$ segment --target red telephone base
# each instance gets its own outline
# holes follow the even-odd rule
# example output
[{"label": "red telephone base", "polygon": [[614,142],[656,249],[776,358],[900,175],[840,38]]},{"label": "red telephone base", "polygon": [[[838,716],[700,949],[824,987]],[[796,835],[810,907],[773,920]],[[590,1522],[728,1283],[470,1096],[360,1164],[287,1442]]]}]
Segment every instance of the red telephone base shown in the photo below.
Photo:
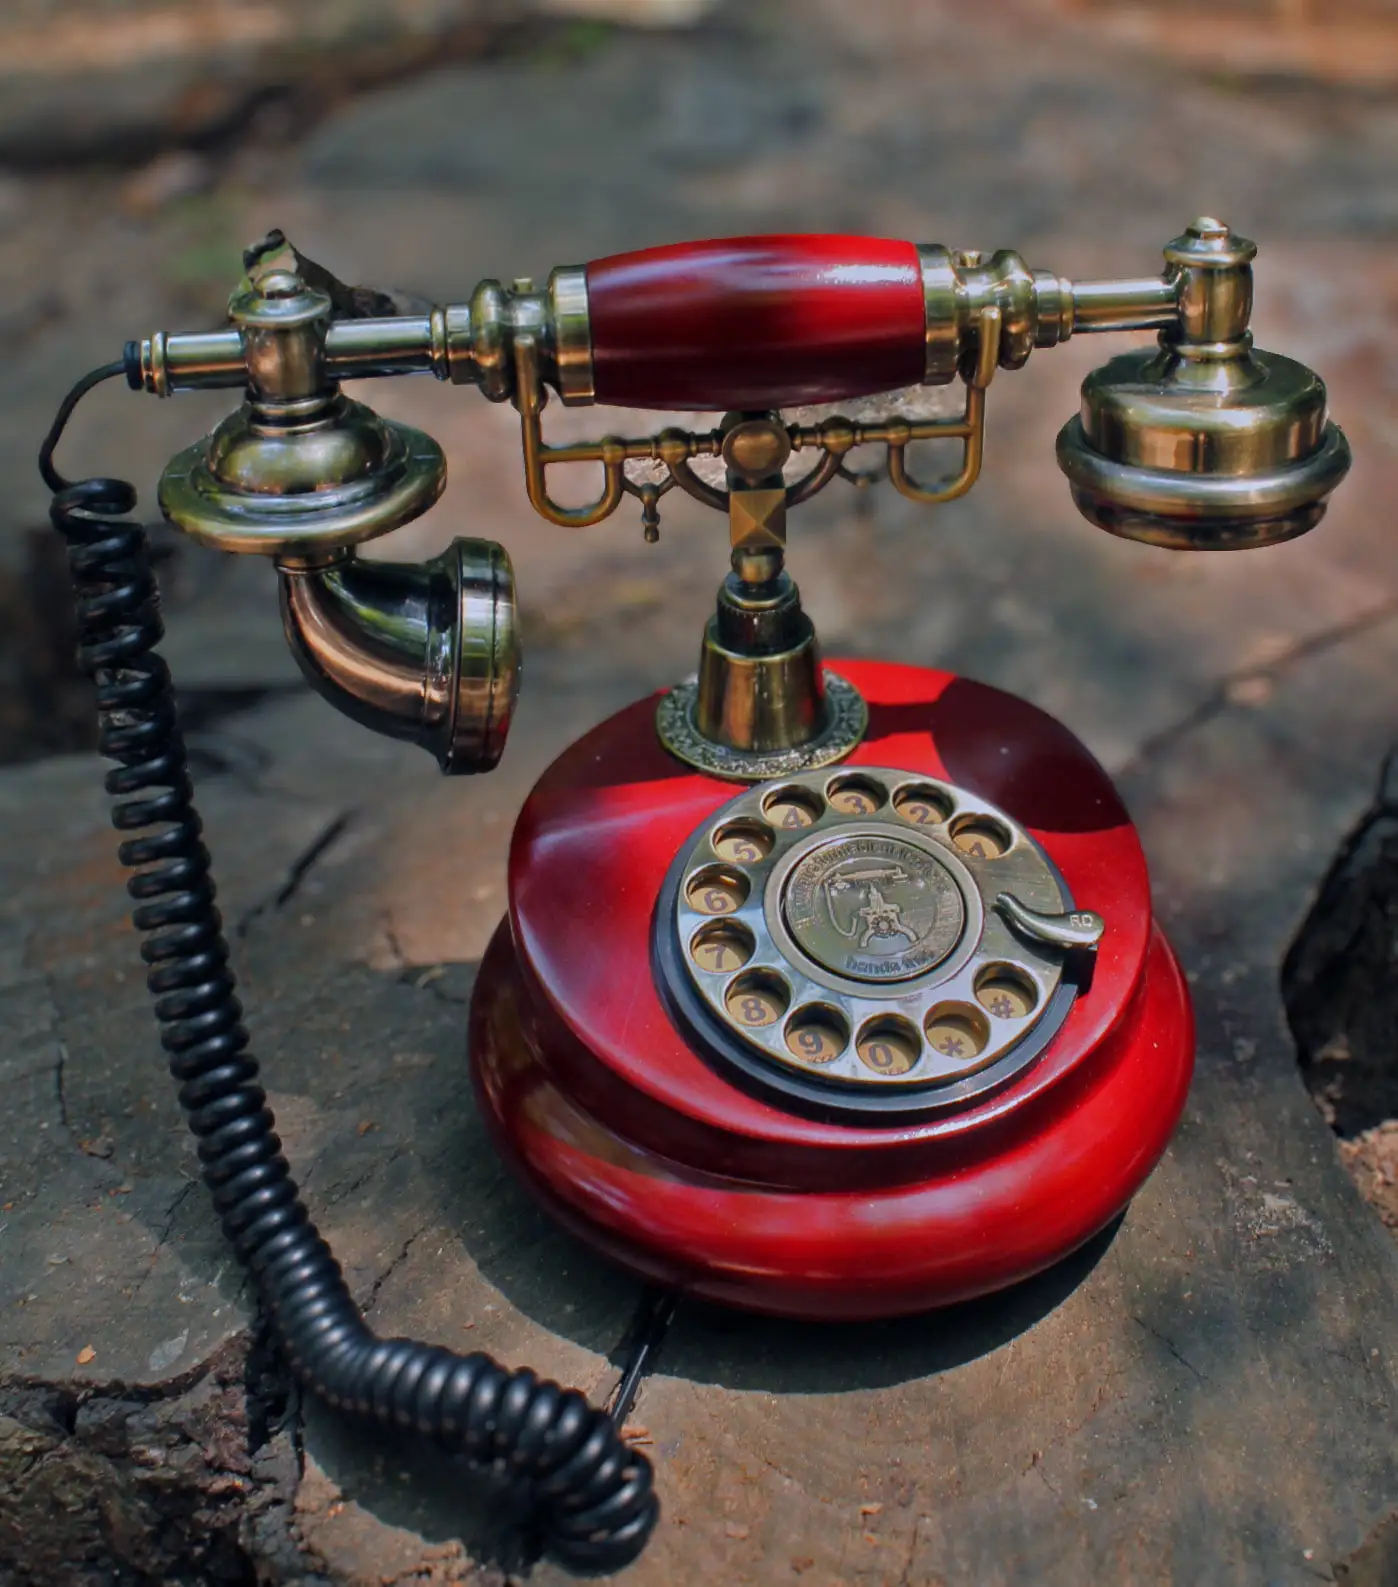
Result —
[{"label": "red telephone base", "polygon": [[869,734],[847,764],[898,768],[973,790],[1022,823],[1054,861],[1076,904],[1107,920],[1092,979],[1038,1059],[999,1090],[933,1116],[872,1126],[796,1113],[740,1084],[691,1047],[664,1007],[652,971],[653,913],[669,868],[698,826],[741,789],[675,763],[655,737],[653,697],[616,714],[569,748],[539,780],[517,823],[510,858],[510,913],[486,951],[470,1013],[470,1045],[477,1092],[495,1141],[515,1171],[557,1219],[610,1258],[657,1283],[749,1310],[812,1319],[864,1319],[910,1313],[967,1299],[1025,1279],[1079,1248],[1122,1210],[1161,1157],[1184,1105],[1193,1065],[1193,1019],[1182,974],[1151,914],[1147,872],[1137,835],[1105,773],[1063,725],[1022,700],[950,674],[894,664],[834,663],[869,703]]}]

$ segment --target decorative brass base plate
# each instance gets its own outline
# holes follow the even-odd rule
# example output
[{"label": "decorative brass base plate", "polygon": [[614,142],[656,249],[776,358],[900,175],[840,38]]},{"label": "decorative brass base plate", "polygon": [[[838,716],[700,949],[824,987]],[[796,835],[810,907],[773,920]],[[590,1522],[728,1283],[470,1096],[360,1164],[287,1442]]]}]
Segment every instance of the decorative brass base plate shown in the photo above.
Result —
[{"label": "decorative brass base plate", "polygon": [[958,1101],[1000,1083],[1031,1061],[1067,1012],[1077,977],[1072,955],[1093,946],[1102,926],[1095,916],[1077,913],[1057,871],[1037,843],[1009,815],[965,790],[902,771],[861,767],[838,772],[808,772],[747,789],[713,816],[678,863],[656,928],[665,935],[658,958],[682,1010],[689,1009],[713,1048],[734,1055],[744,1069],[773,1067],[821,1092],[954,1093]]},{"label": "decorative brass base plate", "polygon": [[860,742],[868,728],[868,709],[858,690],[837,675],[826,670],[824,677],[827,724],[818,736],[805,744],[771,751],[744,751],[719,744],[702,736],[696,728],[694,712],[698,681],[691,679],[677,685],[661,698],[656,717],[657,732],[665,749],[682,762],[714,776],[735,781],[755,782],[798,774],[833,765],[847,757]]}]

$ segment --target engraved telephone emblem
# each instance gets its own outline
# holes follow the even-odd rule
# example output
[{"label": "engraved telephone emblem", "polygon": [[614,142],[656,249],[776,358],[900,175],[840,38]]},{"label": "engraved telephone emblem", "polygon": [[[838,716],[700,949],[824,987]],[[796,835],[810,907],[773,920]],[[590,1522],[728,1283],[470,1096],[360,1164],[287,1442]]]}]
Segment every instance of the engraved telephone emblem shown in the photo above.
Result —
[{"label": "engraved telephone emblem", "polygon": [[786,912],[788,926],[800,944],[827,968],[864,979],[900,979],[940,962],[958,941],[965,919],[965,910],[952,877],[935,859],[893,836],[839,838],[810,852],[795,869],[787,885]]}]

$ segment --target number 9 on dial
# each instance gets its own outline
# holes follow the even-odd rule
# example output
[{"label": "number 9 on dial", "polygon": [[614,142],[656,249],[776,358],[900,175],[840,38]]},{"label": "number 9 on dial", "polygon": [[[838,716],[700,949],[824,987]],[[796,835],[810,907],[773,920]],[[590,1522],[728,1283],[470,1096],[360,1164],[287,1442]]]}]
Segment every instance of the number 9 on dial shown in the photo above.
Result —
[{"label": "number 9 on dial", "polygon": [[805,1062],[820,1065],[831,1062],[842,1054],[848,1042],[848,1034],[835,1014],[821,1010],[807,1010],[796,1013],[786,1031],[785,1044],[793,1056]]}]

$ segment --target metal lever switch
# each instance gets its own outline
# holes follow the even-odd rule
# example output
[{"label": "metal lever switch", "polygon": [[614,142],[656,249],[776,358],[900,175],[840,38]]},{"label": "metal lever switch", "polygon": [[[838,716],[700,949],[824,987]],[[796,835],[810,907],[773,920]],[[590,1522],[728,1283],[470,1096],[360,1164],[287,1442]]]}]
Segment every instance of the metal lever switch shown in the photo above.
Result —
[{"label": "metal lever switch", "polygon": [[1011,928],[1034,941],[1065,950],[1095,951],[1104,932],[1106,922],[1096,912],[1080,910],[1062,914],[1051,914],[1033,910],[1009,893],[999,893],[994,901],[996,910]]}]

